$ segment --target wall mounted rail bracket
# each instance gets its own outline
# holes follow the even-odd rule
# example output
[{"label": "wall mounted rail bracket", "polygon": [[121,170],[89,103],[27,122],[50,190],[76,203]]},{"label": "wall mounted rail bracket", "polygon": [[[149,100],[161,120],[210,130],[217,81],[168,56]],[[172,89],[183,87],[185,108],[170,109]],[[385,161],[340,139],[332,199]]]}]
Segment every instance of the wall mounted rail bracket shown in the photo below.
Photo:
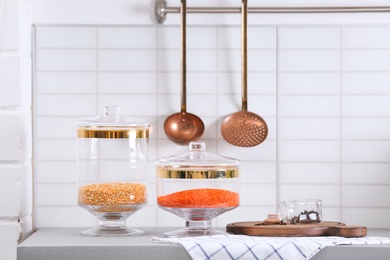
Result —
[{"label": "wall mounted rail bracket", "polygon": [[[352,6],[348,7],[256,7],[248,8],[248,13],[357,13],[380,12],[390,12],[390,6]],[[155,18],[158,23],[162,24],[165,20],[168,13],[180,13],[180,7],[168,7],[166,1],[167,0],[155,0]],[[241,7],[187,7],[187,13],[214,13],[218,14],[225,13],[241,13]]]},{"label": "wall mounted rail bracket", "polygon": [[155,18],[157,22],[157,23],[161,24],[165,21],[166,17],[166,11],[167,4],[165,0],[156,0],[155,3]]}]

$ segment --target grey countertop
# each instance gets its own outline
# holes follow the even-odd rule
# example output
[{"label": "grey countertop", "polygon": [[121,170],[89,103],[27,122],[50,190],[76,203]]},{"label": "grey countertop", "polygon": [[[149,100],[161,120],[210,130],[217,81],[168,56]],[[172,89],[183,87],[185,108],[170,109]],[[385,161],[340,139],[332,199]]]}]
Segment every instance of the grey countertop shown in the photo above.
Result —
[{"label": "grey countertop", "polygon": [[[130,237],[89,237],[81,236],[80,232],[86,228],[43,228],[39,229],[33,234],[19,245],[17,251],[17,259],[40,260],[53,259],[57,260],[70,259],[94,260],[103,259],[115,260],[120,259],[192,259],[181,245],[175,245],[156,243],[152,242],[152,237],[161,237],[164,232],[175,230],[176,228],[149,228],[138,228],[145,231],[145,235]],[[334,246],[325,248],[312,258],[313,260],[362,259],[390,259],[390,244],[383,245],[372,245]],[[368,236],[373,236],[390,237],[390,229],[368,229]]]}]

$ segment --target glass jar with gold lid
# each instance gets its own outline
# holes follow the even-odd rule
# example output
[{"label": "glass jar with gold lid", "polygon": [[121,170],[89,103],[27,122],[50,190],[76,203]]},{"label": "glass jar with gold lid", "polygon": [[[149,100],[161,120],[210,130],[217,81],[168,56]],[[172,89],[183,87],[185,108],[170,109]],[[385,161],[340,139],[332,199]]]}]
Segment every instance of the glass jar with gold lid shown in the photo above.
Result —
[{"label": "glass jar with gold lid", "polygon": [[189,151],[183,154],[166,157],[158,159],[155,163],[157,174],[157,203],[159,207],[180,217],[185,220],[185,228],[163,234],[167,237],[177,237],[210,235],[223,233],[212,228],[211,222],[213,218],[225,212],[233,209],[239,206],[240,202],[239,189],[240,191],[240,171],[239,166],[241,162],[237,159],[216,155],[205,151],[206,146],[204,142],[191,142],[189,145]]},{"label": "glass jar with gold lid", "polygon": [[122,236],[143,235],[143,231],[126,226],[126,221],[128,217],[147,204],[147,194],[146,183],[148,164],[149,122],[137,121],[120,115],[119,106],[105,106],[105,115],[87,118],[76,123],[77,127],[77,138],[78,150],[77,159],[78,181],[78,205],[96,216],[99,220],[99,225],[93,229],[82,231],[81,235],[92,236]]}]

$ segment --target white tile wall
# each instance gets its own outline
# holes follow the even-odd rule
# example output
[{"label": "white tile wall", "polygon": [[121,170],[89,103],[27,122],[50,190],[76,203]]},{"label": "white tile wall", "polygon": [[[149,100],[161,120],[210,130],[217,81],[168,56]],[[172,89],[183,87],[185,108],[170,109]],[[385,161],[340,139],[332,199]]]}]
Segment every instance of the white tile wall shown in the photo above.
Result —
[{"label": "white tile wall", "polygon": [[[390,206],[386,199],[390,194],[390,69],[389,56],[390,38],[387,26],[283,26],[249,26],[249,61],[248,66],[249,110],[264,117],[269,126],[269,138],[262,144],[253,148],[238,148],[225,142],[220,133],[221,121],[228,115],[241,109],[241,95],[240,26],[189,26],[187,52],[188,86],[187,109],[204,120],[206,128],[203,138],[210,152],[242,159],[242,199],[240,207],[215,219],[214,224],[220,226],[236,221],[264,219],[267,213],[275,212],[279,200],[310,197],[323,199],[325,219],[375,227],[389,228]],[[150,160],[163,156],[184,152],[187,148],[176,145],[167,140],[162,127],[165,117],[180,110],[180,31],[178,26],[45,26],[36,26],[36,84],[34,88],[35,153],[36,223],[38,227],[95,225],[96,219],[76,205],[76,177],[75,129],[73,122],[86,116],[101,114],[105,104],[119,104],[125,114],[151,121]],[[149,205],[129,218],[129,224],[135,226],[180,226],[184,224],[178,217],[157,208],[155,200],[155,184],[154,169],[151,164],[149,180]],[[372,223],[373,211],[383,216]]]}]

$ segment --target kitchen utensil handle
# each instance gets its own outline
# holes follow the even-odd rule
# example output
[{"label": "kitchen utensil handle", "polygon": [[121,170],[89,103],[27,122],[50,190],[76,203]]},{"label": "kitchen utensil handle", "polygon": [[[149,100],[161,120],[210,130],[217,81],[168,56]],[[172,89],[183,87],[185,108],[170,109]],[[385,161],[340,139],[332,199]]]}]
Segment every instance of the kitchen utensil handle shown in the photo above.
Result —
[{"label": "kitchen utensil handle", "polygon": [[186,112],[186,82],[187,84],[186,75],[186,24],[186,17],[187,7],[186,0],[181,0],[181,112]]},{"label": "kitchen utensil handle", "polygon": [[330,227],[329,234],[327,235],[331,235],[338,236],[347,238],[358,237],[363,237],[367,235],[367,227],[363,226],[349,225],[351,226],[340,226]]},{"label": "kitchen utensil handle", "polygon": [[242,55],[242,106],[241,110],[243,111],[247,111],[247,26],[247,17],[248,9],[247,0],[242,0],[242,11],[241,9],[242,15]]}]

